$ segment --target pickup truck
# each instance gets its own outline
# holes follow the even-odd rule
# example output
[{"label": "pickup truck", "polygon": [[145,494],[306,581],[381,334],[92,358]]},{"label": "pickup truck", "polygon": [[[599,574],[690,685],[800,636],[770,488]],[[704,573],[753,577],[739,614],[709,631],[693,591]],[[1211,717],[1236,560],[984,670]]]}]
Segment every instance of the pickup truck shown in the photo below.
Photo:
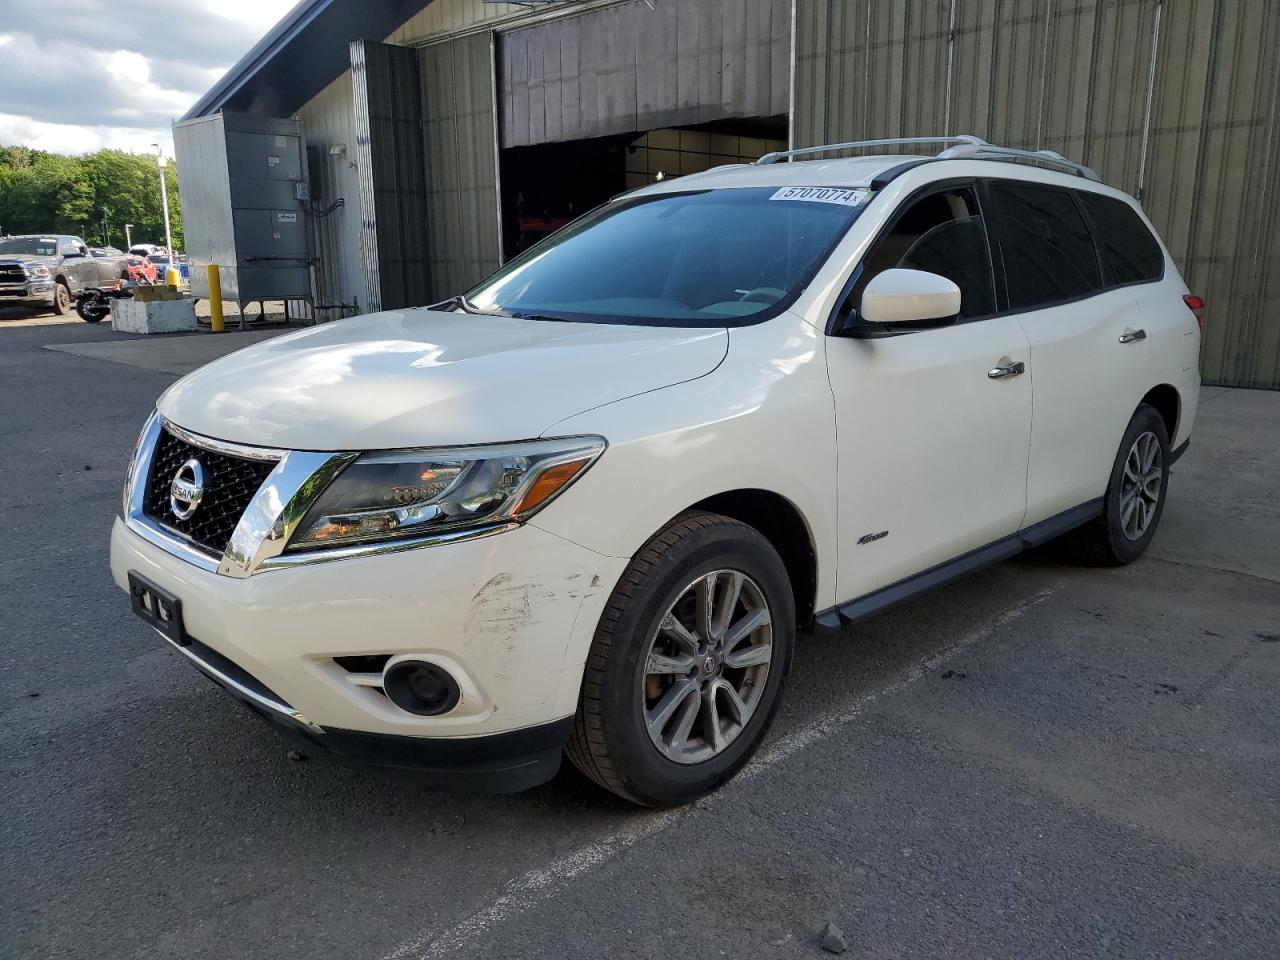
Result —
[{"label": "pickup truck", "polygon": [[108,256],[94,257],[80,237],[53,234],[7,237],[0,240],[0,305],[32,306],[51,310],[60,317],[69,314],[77,297],[85,291],[113,286],[117,280],[128,280],[127,261],[122,257]]}]

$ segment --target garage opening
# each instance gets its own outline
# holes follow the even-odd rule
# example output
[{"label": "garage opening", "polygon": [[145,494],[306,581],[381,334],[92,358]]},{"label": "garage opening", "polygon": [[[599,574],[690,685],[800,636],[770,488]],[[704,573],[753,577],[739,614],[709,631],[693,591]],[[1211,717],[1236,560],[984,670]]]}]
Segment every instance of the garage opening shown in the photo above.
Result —
[{"label": "garage opening", "polygon": [[787,118],[783,116],[715,121],[695,126],[665,128],[592,139],[509,148],[501,151],[501,168],[504,256],[511,258],[593,208],[630,189],[728,164],[749,163],[770,152],[787,149]]}]

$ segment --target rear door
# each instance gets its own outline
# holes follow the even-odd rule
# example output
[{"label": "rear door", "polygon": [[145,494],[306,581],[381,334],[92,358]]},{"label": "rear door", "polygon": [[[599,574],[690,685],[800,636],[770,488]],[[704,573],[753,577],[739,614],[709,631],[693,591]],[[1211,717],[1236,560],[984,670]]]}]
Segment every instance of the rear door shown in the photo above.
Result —
[{"label": "rear door", "polygon": [[1003,266],[1009,309],[1022,325],[1030,343],[1030,377],[1034,400],[1025,525],[1029,526],[1103,497],[1123,432],[1149,384],[1149,350],[1140,335],[1142,321],[1130,289],[1108,286],[1102,262],[1076,191],[1043,183],[994,179],[988,182],[992,222]]},{"label": "rear door", "polygon": [[[856,309],[866,284],[880,271],[898,266],[946,275],[962,289],[961,315],[955,323],[932,329],[873,331],[827,338],[828,371],[836,402],[839,502],[837,590],[841,600],[858,598],[1014,534],[1024,518],[1031,421],[1031,385],[1020,367],[1029,360],[1029,344],[1016,317],[999,315],[984,214],[972,183],[959,182],[930,187],[904,201],[853,273],[842,310]],[[992,375],[1000,367],[1010,372]]]}]

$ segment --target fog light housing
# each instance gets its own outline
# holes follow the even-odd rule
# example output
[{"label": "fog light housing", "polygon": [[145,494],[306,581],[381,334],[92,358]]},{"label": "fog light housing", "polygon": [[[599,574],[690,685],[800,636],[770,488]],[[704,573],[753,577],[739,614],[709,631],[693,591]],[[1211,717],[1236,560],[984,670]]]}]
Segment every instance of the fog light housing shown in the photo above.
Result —
[{"label": "fog light housing", "polygon": [[384,673],[383,688],[387,697],[402,710],[420,716],[438,716],[449,712],[455,708],[460,700],[461,692],[458,684],[451,674],[436,664],[424,661],[406,660],[393,663]]}]

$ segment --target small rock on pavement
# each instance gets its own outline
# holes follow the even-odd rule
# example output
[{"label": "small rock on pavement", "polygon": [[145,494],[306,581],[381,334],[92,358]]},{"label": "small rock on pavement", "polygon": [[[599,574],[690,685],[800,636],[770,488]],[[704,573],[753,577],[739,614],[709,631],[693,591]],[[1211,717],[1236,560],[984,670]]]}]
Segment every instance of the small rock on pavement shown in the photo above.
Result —
[{"label": "small rock on pavement", "polygon": [[290,749],[287,754],[287,758],[291,761],[298,762],[303,762],[308,759],[307,755],[296,750]]},{"label": "small rock on pavement", "polygon": [[828,922],[824,930],[821,942],[821,946],[824,951],[834,954],[844,954],[848,949],[848,944],[842,931],[832,923]]}]

